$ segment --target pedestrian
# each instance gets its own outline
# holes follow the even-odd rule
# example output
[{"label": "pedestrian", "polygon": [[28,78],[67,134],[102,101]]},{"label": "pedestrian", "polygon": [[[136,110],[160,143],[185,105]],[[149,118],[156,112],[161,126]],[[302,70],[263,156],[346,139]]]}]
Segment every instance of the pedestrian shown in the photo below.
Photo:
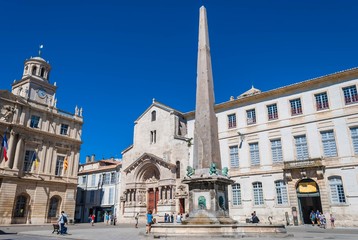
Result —
[{"label": "pedestrian", "polygon": [[181,223],[181,214],[178,212],[176,219],[177,224],[178,223]]},{"label": "pedestrian", "polygon": [[170,217],[170,222],[173,223],[174,223],[174,213],[172,213]]},{"label": "pedestrian", "polygon": [[147,214],[147,218],[146,229],[146,234],[150,233],[151,229],[151,226],[153,222],[153,217],[152,212],[150,209]]},{"label": "pedestrian", "polygon": [[93,214],[89,217],[91,217],[91,225],[94,226],[95,216],[95,214]]},{"label": "pedestrian", "polygon": [[135,222],[136,220],[135,228],[138,228],[139,212],[137,212],[135,216]]},{"label": "pedestrian", "polygon": [[167,213],[165,213],[164,218],[164,222],[167,223],[168,221],[168,217]]},{"label": "pedestrian", "polygon": [[320,226],[320,212],[318,209],[316,212],[316,217],[317,225]]},{"label": "pedestrian", "polygon": [[335,228],[335,219],[333,215],[334,214],[330,214],[330,218],[331,228]]},{"label": "pedestrian", "polygon": [[113,214],[111,212],[109,216],[110,221],[110,225],[113,225]]},{"label": "pedestrian", "polygon": [[259,223],[260,221],[256,214],[256,212],[255,210],[252,214],[252,223]]},{"label": "pedestrian", "polygon": [[67,234],[67,227],[64,225],[68,223],[67,216],[64,211],[61,211],[61,214],[58,219],[58,222],[60,226],[60,233],[61,235],[66,234]]},{"label": "pedestrian", "polygon": [[313,226],[315,225],[316,215],[313,209],[312,210],[310,214],[310,219],[312,223],[312,227]]},{"label": "pedestrian", "polygon": [[108,225],[109,221],[109,215],[106,211],[105,215],[106,225]]}]

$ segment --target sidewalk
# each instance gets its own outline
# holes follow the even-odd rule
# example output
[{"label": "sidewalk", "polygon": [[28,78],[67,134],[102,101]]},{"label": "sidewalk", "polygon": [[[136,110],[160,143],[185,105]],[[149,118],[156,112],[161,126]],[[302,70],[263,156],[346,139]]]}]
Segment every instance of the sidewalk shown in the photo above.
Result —
[{"label": "sidewalk", "polygon": [[[19,233],[17,235],[37,237],[35,236],[43,237],[50,239],[94,240],[103,239],[136,240],[153,239],[154,235],[145,235],[145,224],[139,224],[139,228],[134,228],[134,224],[120,224],[115,226],[111,225],[106,225],[103,223],[96,223],[93,227],[89,224],[85,223],[80,223],[82,224],[68,225],[69,234],[61,236],[56,234],[57,233],[52,234],[53,229],[52,225],[46,225],[36,226],[26,225],[20,226],[16,225],[8,226],[0,226],[0,232],[3,231],[7,233]],[[323,229],[316,226],[314,227],[310,225],[306,225],[302,226],[291,226],[287,227],[287,232],[294,235],[291,237],[284,238],[291,240],[301,240],[309,238],[312,239],[346,239],[357,240],[358,228],[347,228]],[[192,239],[202,239],[204,238],[213,240],[220,239],[226,239],[224,238],[211,238],[209,235],[198,238],[189,238]],[[183,240],[183,237],[178,237],[176,238],[167,238],[171,240]],[[260,238],[253,237],[249,237],[248,240],[255,240]],[[266,239],[282,239],[277,237],[267,237]]]}]

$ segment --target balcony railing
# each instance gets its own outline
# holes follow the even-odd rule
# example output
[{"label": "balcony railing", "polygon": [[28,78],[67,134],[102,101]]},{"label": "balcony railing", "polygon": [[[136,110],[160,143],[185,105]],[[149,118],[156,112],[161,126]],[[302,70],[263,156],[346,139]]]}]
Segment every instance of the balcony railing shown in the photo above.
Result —
[{"label": "balcony railing", "polygon": [[315,159],[300,160],[285,162],[284,163],[284,169],[288,170],[291,169],[308,168],[314,168],[323,166],[322,163],[322,159],[320,158],[313,158]]}]

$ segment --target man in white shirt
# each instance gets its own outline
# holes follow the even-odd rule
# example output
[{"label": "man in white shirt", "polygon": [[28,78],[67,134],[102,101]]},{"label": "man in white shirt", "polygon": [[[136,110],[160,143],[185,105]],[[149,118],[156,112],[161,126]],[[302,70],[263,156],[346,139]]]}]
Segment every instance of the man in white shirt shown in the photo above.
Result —
[{"label": "man in white shirt", "polygon": [[67,223],[67,216],[63,210],[61,213],[61,214],[58,219],[58,222],[60,226],[60,233],[61,235],[66,234],[67,234],[67,227],[65,227],[65,223]]}]

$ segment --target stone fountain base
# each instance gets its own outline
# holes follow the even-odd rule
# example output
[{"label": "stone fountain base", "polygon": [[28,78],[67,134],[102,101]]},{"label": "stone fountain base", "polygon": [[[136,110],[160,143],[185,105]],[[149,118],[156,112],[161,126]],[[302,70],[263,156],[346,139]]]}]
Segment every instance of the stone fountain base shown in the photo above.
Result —
[{"label": "stone fountain base", "polygon": [[238,238],[247,237],[285,237],[289,236],[284,225],[253,224],[188,224],[162,223],[152,225],[152,230],[150,234],[156,238],[163,237],[203,237],[207,238],[218,237]]}]

